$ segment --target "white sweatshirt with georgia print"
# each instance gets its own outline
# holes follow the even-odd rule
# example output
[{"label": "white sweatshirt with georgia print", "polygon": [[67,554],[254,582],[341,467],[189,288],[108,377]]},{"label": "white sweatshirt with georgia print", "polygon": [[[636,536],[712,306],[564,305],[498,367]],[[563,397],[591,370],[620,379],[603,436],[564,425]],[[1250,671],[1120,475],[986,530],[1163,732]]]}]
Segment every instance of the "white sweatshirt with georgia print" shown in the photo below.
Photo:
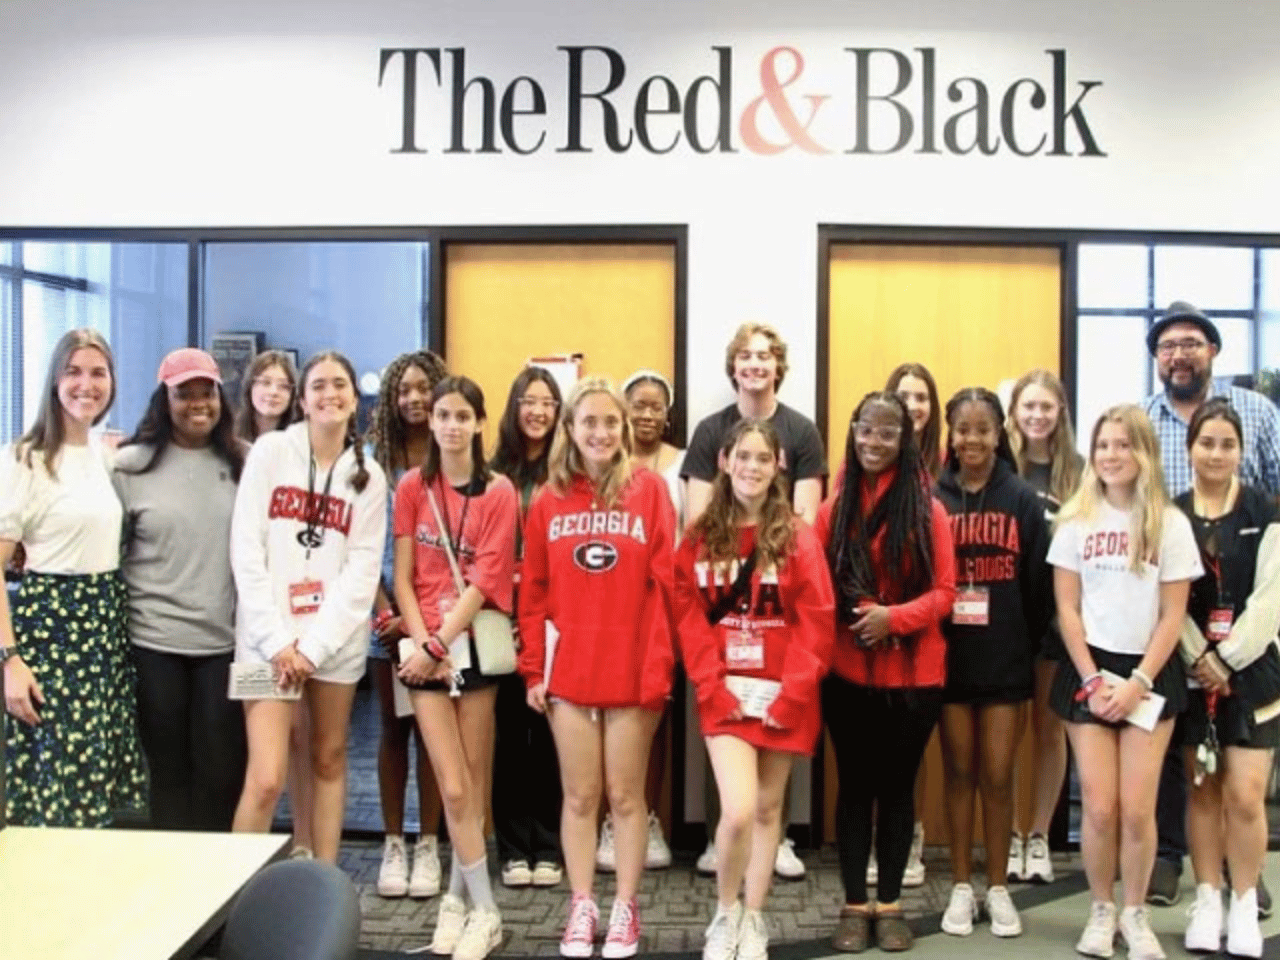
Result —
[{"label": "white sweatshirt with georgia print", "polygon": [[[348,447],[334,464],[328,497],[323,496],[329,469],[316,470],[313,482],[306,422],[261,436],[248,454],[238,489],[231,529],[231,562],[237,590],[236,661],[265,663],[292,643],[316,666],[315,679],[339,683],[355,683],[364,672],[370,616],[379,579],[386,528],[386,481],[382,469],[370,458],[364,462],[370,477],[363,491],[357,492],[351,483],[357,468],[355,447]],[[314,613],[294,613],[290,588],[309,582],[320,582],[324,596]],[[304,542],[308,515],[315,515],[314,530],[323,537],[308,552]]]}]

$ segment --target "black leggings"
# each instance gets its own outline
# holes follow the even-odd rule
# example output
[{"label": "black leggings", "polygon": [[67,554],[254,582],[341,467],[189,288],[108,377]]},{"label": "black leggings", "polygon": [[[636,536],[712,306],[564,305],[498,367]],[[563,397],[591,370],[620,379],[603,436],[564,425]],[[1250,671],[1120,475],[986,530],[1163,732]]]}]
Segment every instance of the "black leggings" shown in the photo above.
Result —
[{"label": "black leggings", "polygon": [[229,831],[242,788],[247,760],[245,721],[241,703],[228,700],[228,676],[232,655],[192,656],[160,652],[134,646],[133,653],[137,671],[137,703],[140,735],[151,773],[151,825],[161,830]]},{"label": "black leggings", "polygon": [[822,683],[824,718],[835,752],[839,789],[836,814],[838,849],[847,904],[864,904],[868,901],[866,873],[872,846],[874,808],[875,848],[878,866],[878,901],[891,904],[900,898],[902,879],[910,851],[915,823],[914,790],[916,776],[926,745],[940,715],[942,695],[941,688],[891,691],[858,686],[832,674]]},{"label": "black leggings", "polygon": [[561,863],[559,835],[562,799],[558,760],[547,717],[532,710],[527,704],[525,683],[519,674],[502,677],[499,685],[496,704],[496,737],[492,795],[493,818],[500,862],[525,859],[531,868],[538,862]]}]

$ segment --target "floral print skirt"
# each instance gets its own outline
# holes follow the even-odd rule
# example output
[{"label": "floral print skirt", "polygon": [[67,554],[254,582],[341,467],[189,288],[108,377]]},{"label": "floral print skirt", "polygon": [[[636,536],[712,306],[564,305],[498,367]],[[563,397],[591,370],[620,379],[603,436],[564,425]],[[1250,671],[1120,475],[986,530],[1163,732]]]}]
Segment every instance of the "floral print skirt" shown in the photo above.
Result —
[{"label": "floral print skirt", "polygon": [[34,727],[7,717],[6,769],[7,815],[11,825],[97,827],[109,824],[117,811],[146,812],[147,772],[136,721],[135,677],[126,630],[126,589],[118,572],[77,575],[57,575],[26,572],[15,600],[12,619],[19,650],[39,685],[45,703],[36,707],[41,719]]}]

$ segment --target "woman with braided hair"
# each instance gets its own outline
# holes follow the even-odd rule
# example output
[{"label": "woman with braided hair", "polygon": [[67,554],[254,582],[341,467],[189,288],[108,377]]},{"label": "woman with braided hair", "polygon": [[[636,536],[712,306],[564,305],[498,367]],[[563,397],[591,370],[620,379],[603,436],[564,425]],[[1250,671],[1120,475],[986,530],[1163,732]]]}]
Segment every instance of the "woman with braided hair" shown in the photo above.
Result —
[{"label": "woman with braided hair", "polygon": [[[940,714],[946,661],[945,641],[940,626],[954,599],[954,552],[945,509],[929,492],[925,463],[906,404],[894,391],[868,393],[853,412],[846,443],[846,469],[839,487],[818,513],[815,530],[824,547],[835,587],[837,622],[832,672],[823,684],[823,711],[835,751],[839,784],[837,833],[845,902],[832,944],[838,951],[859,952],[867,948],[873,933],[881,950],[908,950],[914,940],[901,912],[900,889],[913,838],[915,775],[926,745]],[[874,834],[878,865],[878,904],[869,901],[866,881]],[[893,730],[894,737],[866,737],[870,729]]]},{"label": "woman with braided hair", "polygon": [[1005,885],[1012,829],[1014,756],[1033,690],[1035,652],[1048,626],[1052,610],[1051,578],[1046,561],[1050,533],[1038,493],[1017,475],[1000,399],[983,387],[962,388],[946,405],[947,455],[936,490],[950,517],[956,562],[956,601],[944,631],[947,642],[947,678],[940,724],[952,869],[955,882],[941,925],[946,934],[970,935],[978,909],[970,879],[976,789],[982,796],[988,886],[985,900],[994,936],[1011,937],[1022,934],[1021,922]]},{"label": "woman with braided hair", "polygon": [[[386,524],[386,480],[379,464],[367,460],[354,432],[357,407],[354,370],[345,356],[329,350],[312,357],[301,372],[303,421],[259,438],[246,459],[232,517],[231,560],[237,591],[236,662],[271,663],[278,692],[300,691],[310,710],[312,725],[312,828],[316,858],[336,863],[345,803],[347,738],[356,684],[365,670],[369,618],[376,592]],[[283,786],[289,755],[289,728],[298,700],[268,697],[244,701],[249,757],[244,787],[232,827],[238,832],[267,832]]]},{"label": "woman with braided hair", "polygon": [[[378,399],[366,437],[368,455],[380,465],[388,479],[388,528],[375,607],[374,631],[369,648],[369,667],[380,707],[380,732],[378,752],[379,797],[385,833],[383,853],[376,886],[379,896],[427,898],[439,892],[442,876],[436,840],[442,807],[432,768],[412,716],[397,716],[391,653],[406,634],[393,594],[394,539],[391,533],[395,486],[409,469],[424,462],[429,444],[431,392],[446,375],[445,363],[430,350],[401,353],[384,370]],[[416,776],[420,809],[420,831],[410,859],[404,836],[405,796],[409,770],[409,746],[411,738],[416,741]]]}]

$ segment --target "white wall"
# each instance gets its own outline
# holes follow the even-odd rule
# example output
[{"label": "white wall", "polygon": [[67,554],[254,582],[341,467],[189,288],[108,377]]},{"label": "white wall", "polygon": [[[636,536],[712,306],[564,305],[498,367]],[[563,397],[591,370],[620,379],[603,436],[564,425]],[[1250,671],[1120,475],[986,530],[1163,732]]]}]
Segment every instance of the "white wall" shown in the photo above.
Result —
[{"label": "white wall", "polygon": [[[817,222],[1268,231],[1280,223],[1280,192],[1271,187],[1280,156],[1276,125],[1280,70],[1271,45],[1280,19],[1274,3],[1239,0],[1039,0],[960,4],[928,0],[909,6],[884,0],[813,0],[792,6],[764,0],[542,2],[434,0],[225,0],[197,5],[135,0],[8,0],[0,8],[0,220],[5,226],[689,223],[689,371],[715,366],[730,330],[745,318],[767,318],[784,330],[795,356],[784,398],[803,410],[813,410]],[[377,86],[379,47],[466,47],[469,71],[506,81],[525,73],[545,83],[553,141],[564,122],[564,44],[601,44],[620,50],[630,70],[621,92],[633,94],[641,78],[659,70],[682,86],[714,68],[713,44],[734,48],[734,123],[759,90],[760,59],[770,48],[790,44],[806,57],[805,73],[785,93],[803,116],[803,94],[828,94],[813,135],[836,146],[851,141],[853,64],[843,47],[937,48],[939,86],[961,73],[979,76],[998,90],[1024,74],[1048,81],[1048,48],[1066,49],[1072,99],[1077,79],[1102,81],[1083,103],[1104,158],[916,155],[701,154],[682,148],[664,156],[556,153],[479,155],[393,154],[401,128],[398,66]],[[697,417],[725,399],[723,378],[690,377],[690,415]],[[443,93],[421,84],[420,131],[438,122]],[[939,116],[952,109],[939,89]],[[887,137],[880,109],[872,126]]]}]

